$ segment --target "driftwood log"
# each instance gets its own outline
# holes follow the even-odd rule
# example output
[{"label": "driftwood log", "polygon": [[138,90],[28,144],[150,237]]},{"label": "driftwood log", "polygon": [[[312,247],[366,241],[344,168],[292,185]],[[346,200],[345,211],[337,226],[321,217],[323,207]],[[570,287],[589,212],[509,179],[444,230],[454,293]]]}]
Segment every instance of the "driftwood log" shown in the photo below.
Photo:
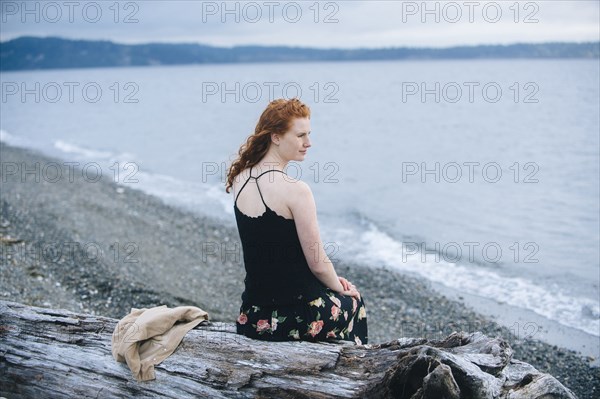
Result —
[{"label": "driftwood log", "polygon": [[504,398],[508,399],[575,398],[574,394],[551,376],[540,372],[528,364],[512,359],[512,350],[505,341],[478,333],[454,333],[439,341],[414,338],[403,338],[383,344],[356,346],[351,343],[268,342],[253,340],[235,334],[234,324],[214,323],[199,326],[188,332],[175,352],[156,367],[156,380],[137,383],[126,364],[116,362],[111,353],[111,336],[118,320],[66,311],[27,306],[12,302],[0,301],[0,395],[9,398],[110,398],[114,397],[207,398],[420,398]]}]

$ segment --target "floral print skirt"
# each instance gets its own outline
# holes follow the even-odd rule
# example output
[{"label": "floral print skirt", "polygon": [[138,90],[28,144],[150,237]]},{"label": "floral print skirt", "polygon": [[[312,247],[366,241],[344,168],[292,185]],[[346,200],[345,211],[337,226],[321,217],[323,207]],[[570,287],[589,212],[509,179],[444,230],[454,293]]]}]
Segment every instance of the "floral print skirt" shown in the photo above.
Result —
[{"label": "floral print skirt", "polygon": [[368,343],[367,317],[365,305],[363,299],[359,300],[353,297],[340,294],[327,288],[321,296],[309,302],[300,304],[280,306],[257,306],[250,304],[242,304],[236,324],[238,333],[254,339],[277,341],[303,340],[310,341],[343,340],[352,341],[359,345]]}]

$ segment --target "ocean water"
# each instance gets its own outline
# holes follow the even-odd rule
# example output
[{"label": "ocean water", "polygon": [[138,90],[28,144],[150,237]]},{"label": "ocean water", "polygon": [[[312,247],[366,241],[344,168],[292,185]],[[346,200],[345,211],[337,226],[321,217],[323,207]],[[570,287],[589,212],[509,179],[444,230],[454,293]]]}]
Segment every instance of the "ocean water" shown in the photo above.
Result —
[{"label": "ocean water", "polygon": [[[424,277],[441,289],[461,295],[484,312],[490,304],[502,310],[507,324],[513,323],[506,315],[519,314],[520,323],[527,323],[528,313],[541,329],[564,328],[596,341],[600,336],[599,175],[600,89],[598,60],[463,60],[459,61],[410,61],[213,65],[10,72],[1,74],[2,91],[1,140],[79,163],[91,176],[100,172],[123,184],[159,196],[169,203],[203,214],[209,214],[235,226],[232,195],[224,193],[225,171],[271,98],[298,96],[312,107],[312,145],[304,162],[291,162],[287,173],[308,182],[315,194],[322,237],[330,257],[371,266],[388,265],[403,273]],[[599,348],[586,346],[593,355]]]}]

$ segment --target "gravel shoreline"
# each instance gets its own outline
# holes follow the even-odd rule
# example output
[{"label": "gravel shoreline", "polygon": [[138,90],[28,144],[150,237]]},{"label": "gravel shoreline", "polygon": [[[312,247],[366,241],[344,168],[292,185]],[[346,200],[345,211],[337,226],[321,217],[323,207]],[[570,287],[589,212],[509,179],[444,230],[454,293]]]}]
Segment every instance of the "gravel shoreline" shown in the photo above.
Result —
[{"label": "gravel shoreline", "polygon": [[[33,305],[102,315],[120,319],[134,307],[194,305],[208,311],[212,320],[232,322],[237,315],[244,278],[241,247],[237,230],[212,219],[166,205],[162,200],[126,186],[119,186],[107,178],[92,182],[75,169],[75,174],[60,160],[50,158],[31,151],[0,143],[0,158],[2,168],[0,202],[0,295],[3,299]],[[443,337],[455,330],[481,331],[490,336],[502,336],[514,349],[514,357],[554,376],[580,398],[597,398],[600,394],[600,369],[591,367],[588,360],[574,352],[535,340],[516,336],[508,329],[433,291],[427,282],[403,275],[378,265],[368,268],[353,264],[336,262],[336,271],[356,284],[363,294],[368,311],[370,343],[389,341],[402,336]],[[63,167],[61,179],[54,179],[56,165]],[[24,167],[34,171],[24,176],[20,173]]]}]

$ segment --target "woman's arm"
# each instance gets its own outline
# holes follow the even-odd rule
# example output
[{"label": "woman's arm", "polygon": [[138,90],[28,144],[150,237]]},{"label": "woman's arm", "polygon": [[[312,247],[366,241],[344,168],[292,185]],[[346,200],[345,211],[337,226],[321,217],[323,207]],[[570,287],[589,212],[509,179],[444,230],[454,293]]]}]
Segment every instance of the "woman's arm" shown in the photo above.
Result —
[{"label": "woman's arm", "polygon": [[308,264],[312,272],[324,285],[333,290],[348,295],[359,296],[358,292],[355,287],[342,278],[338,276],[331,261],[328,257],[323,248],[320,236],[317,219],[316,206],[312,192],[309,186],[303,182],[298,180],[291,183],[294,184],[293,190],[294,194],[290,198],[289,206],[294,218],[299,239]]}]

